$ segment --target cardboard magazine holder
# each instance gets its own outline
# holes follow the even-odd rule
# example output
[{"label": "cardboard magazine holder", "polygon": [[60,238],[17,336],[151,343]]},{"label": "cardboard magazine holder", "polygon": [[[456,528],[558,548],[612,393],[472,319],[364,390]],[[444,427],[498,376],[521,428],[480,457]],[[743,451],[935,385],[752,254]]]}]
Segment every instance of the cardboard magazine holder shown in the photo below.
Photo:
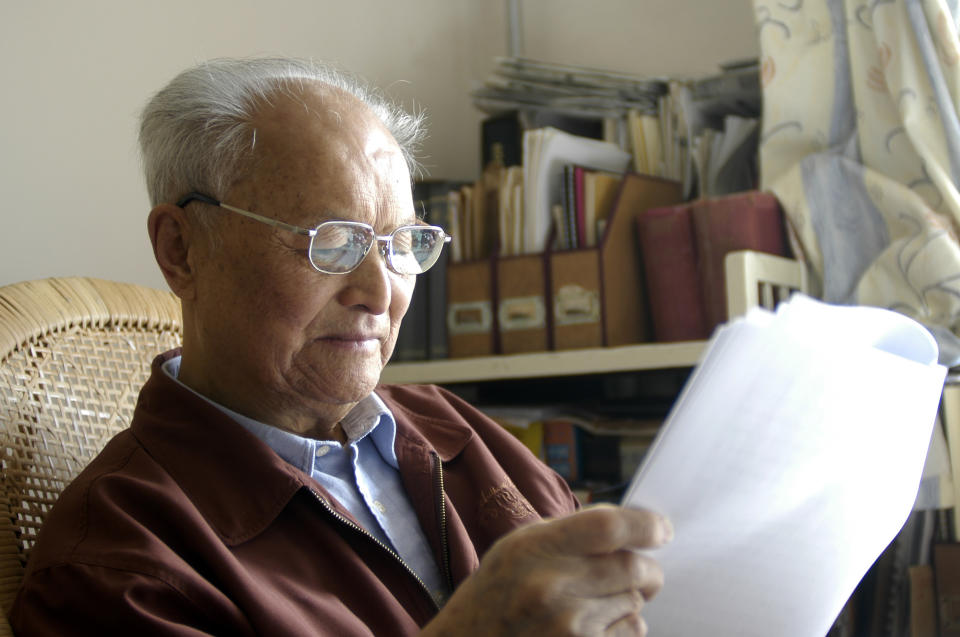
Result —
[{"label": "cardboard magazine holder", "polygon": [[553,348],[559,350],[601,346],[603,339],[600,291],[600,264],[597,248],[553,252],[549,254],[550,286],[549,292],[552,314]]},{"label": "cardboard magazine holder", "polygon": [[614,346],[650,341],[649,321],[644,290],[642,266],[635,228],[636,217],[648,208],[682,202],[682,190],[680,182],[629,172],[624,175],[616,199],[597,247],[548,253],[549,296],[552,302],[552,317],[553,347],[558,350],[604,346]]},{"label": "cardboard magazine holder", "polygon": [[448,354],[450,358],[490,355],[498,353],[496,322],[495,258],[485,259],[459,263],[451,262],[447,265],[447,306]]},{"label": "cardboard magazine holder", "polygon": [[496,312],[499,347],[499,353],[507,354],[544,351],[550,350],[549,311],[545,257],[543,253],[526,255],[502,257],[496,260]]}]

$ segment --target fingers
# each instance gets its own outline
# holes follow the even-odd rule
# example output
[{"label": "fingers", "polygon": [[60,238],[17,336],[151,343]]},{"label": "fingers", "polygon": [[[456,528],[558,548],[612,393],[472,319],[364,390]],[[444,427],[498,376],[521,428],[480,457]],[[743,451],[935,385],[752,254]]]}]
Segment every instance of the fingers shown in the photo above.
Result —
[{"label": "fingers", "polygon": [[614,595],[634,591],[639,592],[645,600],[651,600],[661,589],[664,582],[663,572],[658,562],[649,556],[630,550],[625,550],[606,555],[592,556],[582,561],[583,570],[580,577],[570,579],[567,588],[568,595],[587,597]]},{"label": "fingers", "polygon": [[641,595],[635,591],[599,599],[582,608],[576,627],[572,632],[578,635],[602,635],[607,636],[628,635],[632,637],[646,634],[646,624],[641,615],[645,602]]},{"label": "fingers", "polygon": [[646,622],[640,614],[630,614],[621,618],[608,627],[603,634],[607,637],[645,637],[648,633],[648,628]]},{"label": "fingers", "polygon": [[673,539],[672,525],[665,517],[652,511],[622,508],[609,505],[598,505],[540,526],[536,531],[545,535],[541,540],[545,546],[553,548],[557,553],[566,554],[592,555],[610,553],[625,549],[647,549],[659,547]]},{"label": "fingers", "polygon": [[[672,527],[664,517],[651,511],[626,509],[602,504],[561,518],[522,527],[498,540],[483,557],[479,569],[461,585],[423,635],[467,634],[566,635],[645,635],[646,627],[641,615],[645,603],[661,589],[664,577],[661,568],[653,558],[639,550],[656,548],[672,538]],[[461,632],[466,625],[474,627],[473,631]]]}]

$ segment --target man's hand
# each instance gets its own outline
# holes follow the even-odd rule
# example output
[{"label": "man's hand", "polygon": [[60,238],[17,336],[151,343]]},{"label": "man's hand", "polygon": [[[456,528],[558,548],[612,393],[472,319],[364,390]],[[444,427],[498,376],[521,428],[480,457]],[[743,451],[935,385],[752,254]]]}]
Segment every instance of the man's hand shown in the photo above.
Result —
[{"label": "man's hand", "polygon": [[662,570],[654,560],[633,550],[658,547],[671,539],[673,532],[669,521],[654,512],[600,505],[588,508],[564,518],[547,521],[521,528],[499,540],[482,559],[479,569],[460,586],[439,614],[424,630],[422,636],[458,635],[507,636],[534,635],[538,637],[604,635],[645,635],[647,628],[640,614],[644,603],[658,592],[663,582]]}]

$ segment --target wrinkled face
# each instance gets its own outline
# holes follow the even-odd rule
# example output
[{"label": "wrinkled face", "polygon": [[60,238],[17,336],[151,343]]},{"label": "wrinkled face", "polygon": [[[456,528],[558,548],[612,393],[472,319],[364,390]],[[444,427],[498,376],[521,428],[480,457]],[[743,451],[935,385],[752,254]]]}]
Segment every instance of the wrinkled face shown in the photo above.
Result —
[{"label": "wrinkled face", "polygon": [[[375,247],[354,272],[330,276],[312,269],[306,254],[310,239],[209,206],[202,213],[228,216],[215,225],[221,240],[202,250],[196,259],[197,285],[192,315],[198,348],[184,350],[183,367],[212,385],[205,393],[215,400],[264,422],[303,433],[319,425],[335,424],[350,406],[371,392],[391,354],[414,287],[414,277],[398,275],[389,270]],[[329,218],[367,222],[381,235],[415,220],[408,169],[397,143],[372,114],[354,98],[327,88],[307,88],[302,100],[276,96],[256,120],[255,162],[251,172],[225,194],[223,202],[308,229]]]}]

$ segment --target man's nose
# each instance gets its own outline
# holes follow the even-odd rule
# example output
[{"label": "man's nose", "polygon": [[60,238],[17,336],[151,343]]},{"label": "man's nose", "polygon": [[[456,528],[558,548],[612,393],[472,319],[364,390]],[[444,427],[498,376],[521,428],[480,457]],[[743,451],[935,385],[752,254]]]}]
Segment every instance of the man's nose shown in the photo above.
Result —
[{"label": "man's nose", "polygon": [[346,284],[341,293],[341,303],[347,307],[361,306],[371,313],[380,314],[387,312],[391,298],[391,273],[387,264],[386,248],[383,241],[378,240],[361,262],[354,270],[344,275]]}]

